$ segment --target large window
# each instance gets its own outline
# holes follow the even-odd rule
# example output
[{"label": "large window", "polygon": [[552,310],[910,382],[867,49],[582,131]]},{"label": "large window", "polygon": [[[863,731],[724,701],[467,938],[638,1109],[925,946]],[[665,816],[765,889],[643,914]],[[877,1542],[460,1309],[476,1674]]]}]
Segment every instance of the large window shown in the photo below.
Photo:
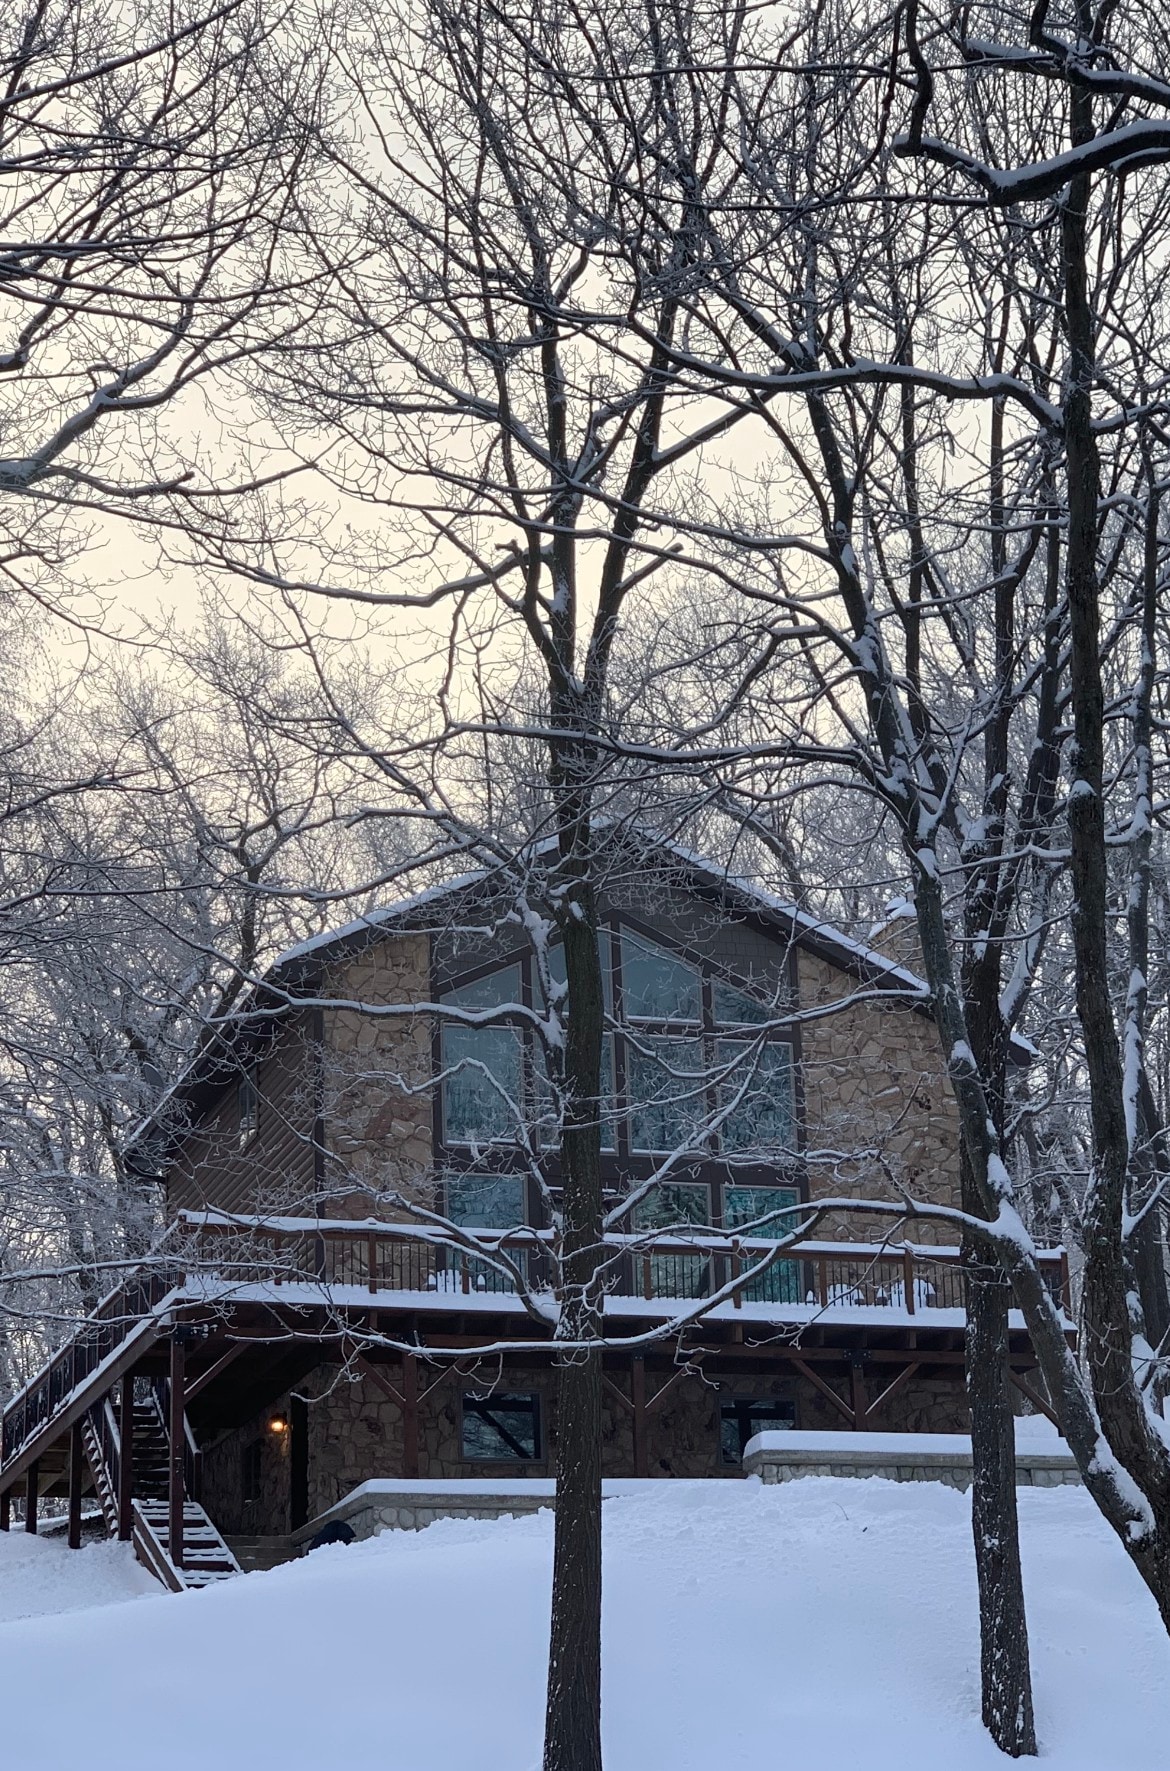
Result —
[{"label": "large window", "polygon": [[[441,1031],[442,1064],[445,1075],[443,1090],[443,1137],[447,1144],[479,1147],[516,1139],[520,1130],[519,1116],[523,1113],[523,1048],[520,1028],[505,1024],[472,1025],[445,1021]],[[445,995],[443,1003],[474,1012],[496,1008],[502,1009],[521,1000],[522,982],[520,965],[515,964],[486,975]]]},{"label": "large window", "polygon": [[[733,981],[696,957],[674,951],[625,925],[615,934],[603,931],[599,942],[607,1025],[602,1053],[601,1106],[602,1147],[617,1188],[637,1180],[655,1162],[674,1156],[672,1182],[702,1175],[713,1183],[741,1173],[746,1181],[785,1169],[797,1146],[793,1047],[785,1023],[787,985],[779,965],[766,977]],[[545,1049],[526,1018],[526,1004],[542,1013],[546,994],[565,982],[563,948],[550,946],[545,977],[531,954],[475,976],[443,994],[443,1004],[472,1013],[497,1011],[500,1018],[484,1025],[444,1022],[439,1037],[444,1076],[441,1111],[442,1143],[478,1168],[502,1168],[509,1147],[521,1141],[555,1151],[561,1135],[561,1103],[547,1073]],[[452,1213],[477,1212],[485,1227],[509,1227],[513,1197],[500,1175],[468,1177],[465,1191],[449,1192]],[[762,1298],[797,1286],[793,1271],[760,1288]],[[716,1199],[732,1214],[740,1209],[733,1191]]]},{"label": "large window", "polygon": [[509,1394],[466,1391],[462,1397],[462,1458],[473,1462],[538,1461],[541,1455],[539,1395],[533,1394]]},{"label": "large window", "polygon": [[720,1404],[720,1450],[722,1463],[727,1466],[740,1466],[744,1452],[751,1438],[760,1432],[790,1430],[796,1427],[795,1403],[785,1400],[766,1400],[734,1399]]}]

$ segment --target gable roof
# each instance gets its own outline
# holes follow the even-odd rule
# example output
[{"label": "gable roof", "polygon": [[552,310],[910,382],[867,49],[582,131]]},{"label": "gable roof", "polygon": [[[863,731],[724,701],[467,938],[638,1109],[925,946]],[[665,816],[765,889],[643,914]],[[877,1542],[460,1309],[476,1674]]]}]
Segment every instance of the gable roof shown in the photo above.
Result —
[{"label": "gable roof", "polygon": [[[298,998],[313,996],[327,966],[357,955],[393,933],[434,932],[441,929],[461,896],[478,897],[493,890],[496,877],[484,867],[369,912],[290,947],[278,955],[241,1004],[222,1024],[208,1028],[194,1057],[147,1118],[134,1129],[124,1146],[127,1166],[144,1177],[156,1179],[175,1146],[213,1103],[268,1048],[285,1018],[296,1009]],[[849,937],[833,925],[678,844],[655,837],[651,855],[672,882],[772,936],[797,945],[868,987],[901,998],[915,1013],[930,1013],[930,990],[922,977],[876,948]],[[1014,1063],[1026,1066],[1037,1054],[1030,1042],[1013,1034],[1011,1052]]]}]

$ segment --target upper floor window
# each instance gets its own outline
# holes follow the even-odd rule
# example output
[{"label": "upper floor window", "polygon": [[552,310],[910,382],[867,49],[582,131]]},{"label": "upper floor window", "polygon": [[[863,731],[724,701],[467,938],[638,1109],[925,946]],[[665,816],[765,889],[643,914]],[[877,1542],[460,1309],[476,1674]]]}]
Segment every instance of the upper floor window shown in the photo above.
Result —
[{"label": "upper floor window", "polygon": [[[443,1129],[445,1142],[476,1147],[515,1139],[522,1119],[522,1033],[519,1027],[497,1022],[480,1025],[444,1021],[441,1031]],[[521,1001],[522,979],[519,963],[485,975],[442,996],[443,1003],[471,1011],[502,1009]]]},{"label": "upper floor window", "polygon": [[241,1151],[246,1148],[258,1131],[258,1116],[259,1102],[254,1080],[251,1076],[244,1076],[239,1082],[237,1092],[238,1122],[238,1146]]},{"label": "upper floor window", "polygon": [[[599,941],[607,1028],[602,1048],[601,1105],[602,1148],[612,1152],[651,1156],[693,1147],[696,1153],[739,1163],[775,1163],[792,1150],[795,1142],[795,1096],[792,1050],[772,988],[758,997],[694,960],[623,927],[616,939],[604,930]],[[510,1020],[509,1007],[544,1003],[540,968],[527,959],[502,966],[445,993],[442,1003],[471,1011],[499,1010],[499,1019],[480,1026],[448,1022],[441,1029],[443,1139],[448,1146],[497,1146],[525,1138],[553,1148],[559,1137],[559,1104],[540,1043],[525,1026],[520,1011]],[[546,976],[551,987],[565,983],[564,950],[556,944],[548,952]]]}]

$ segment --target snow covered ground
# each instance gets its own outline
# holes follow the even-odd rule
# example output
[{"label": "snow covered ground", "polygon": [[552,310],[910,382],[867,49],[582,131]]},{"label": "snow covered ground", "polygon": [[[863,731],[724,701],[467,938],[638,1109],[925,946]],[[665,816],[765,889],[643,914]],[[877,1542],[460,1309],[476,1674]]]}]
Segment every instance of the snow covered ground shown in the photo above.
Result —
[{"label": "snow covered ground", "polygon": [[[189,1597],[142,1596],[147,1580],[118,1546],[98,1545],[72,1555],[59,1543],[0,1536],[0,1711],[5,1765],[24,1771],[154,1771],[321,1771],[336,1764],[385,1771],[533,1771],[538,1762],[551,1532],[549,1514],[492,1522],[444,1521],[419,1534],[392,1533]],[[606,1771],[745,1771],[772,1766],[827,1771],[977,1771],[1006,1765],[978,1726],[977,1642],[967,1498],[941,1485],[810,1479],[783,1485],[664,1482],[606,1503]],[[1170,1737],[1170,1644],[1139,1581],[1079,1488],[1020,1491],[1043,1771],[1163,1771]]]}]

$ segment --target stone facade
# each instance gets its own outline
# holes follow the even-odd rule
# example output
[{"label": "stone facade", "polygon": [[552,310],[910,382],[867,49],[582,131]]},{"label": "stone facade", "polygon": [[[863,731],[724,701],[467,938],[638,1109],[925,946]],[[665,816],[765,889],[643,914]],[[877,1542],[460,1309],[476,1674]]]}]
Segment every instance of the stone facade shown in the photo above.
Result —
[{"label": "stone facade", "polygon": [[[498,1364],[455,1370],[419,1363],[419,1482],[474,1478],[519,1481],[556,1475],[556,1374],[548,1363],[509,1365],[501,1377]],[[835,1432],[846,1424],[840,1411],[802,1377],[684,1375],[666,1389],[672,1373],[664,1369],[646,1373],[648,1475],[654,1478],[738,1478],[740,1467],[721,1461],[720,1407],[734,1399],[794,1403],[797,1428]],[[366,1481],[403,1477],[402,1409],[367,1375],[354,1375],[337,1366],[321,1365],[297,1389],[306,1402],[308,1517],[317,1518]],[[286,1393],[243,1425],[203,1450],[201,1487],[208,1510],[227,1534],[286,1535],[291,1529],[291,1433],[271,1431],[271,1422],[292,1419],[291,1397]],[[462,1456],[460,1409],[463,1390],[493,1390],[539,1395],[542,1455],[536,1461],[470,1461]],[[966,1412],[961,1380],[919,1379],[906,1384],[874,1423],[884,1431],[948,1433],[965,1428]],[[611,1374],[604,1397],[603,1475],[631,1479],[635,1474],[632,1414],[612,1392],[629,1396],[629,1374]],[[245,1460],[255,1446],[251,1474],[259,1480],[255,1499],[245,1498]],[[389,1365],[386,1375],[397,1388],[400,1371]],[[886,1380],[874,1377],[871,1393]]]},{"label": "stone facade", "polygon": [[[429,1017],[380,1017],[356,1007],[342,1006],[324,1012],[323,1114],[325,1153],[322,1216],[403,1218],[406,1214],[392,1202],[394,1194],[431,1205],[428,1177],[432,1158],[433,1096],[428,1086],[432,1065],[432,1024]],[[377,1006],[423,1002],[430,999],[430,938],[425,934],[396,934],[376,941],[363,954],[331,969],[323,993],[347,1003]]]},{"label": "stone facade", "polygon": [[[949,1205],[959,1204],[958,1120],[933,1021],[905,1004],[873,997],[850,1001],[863,987],[821,958],[802,950],[798,955],[801,1010],[841,1003],[839,1010],[801,1023],[801,1071],[804,1095],[806,1147],[814,1159],[809,1166],[810,1195],[895,1198],[892,1180],[924,1200]],[[822,1238],[880,1240],[879,1225],[842,1215],[817,1231]],[[954,1241],[951,1234],[927,1223],[915,1223],[911,1237],[915,1242]],[[833,1158],[816,1159],[816,1152],[834,1152]]]}]

